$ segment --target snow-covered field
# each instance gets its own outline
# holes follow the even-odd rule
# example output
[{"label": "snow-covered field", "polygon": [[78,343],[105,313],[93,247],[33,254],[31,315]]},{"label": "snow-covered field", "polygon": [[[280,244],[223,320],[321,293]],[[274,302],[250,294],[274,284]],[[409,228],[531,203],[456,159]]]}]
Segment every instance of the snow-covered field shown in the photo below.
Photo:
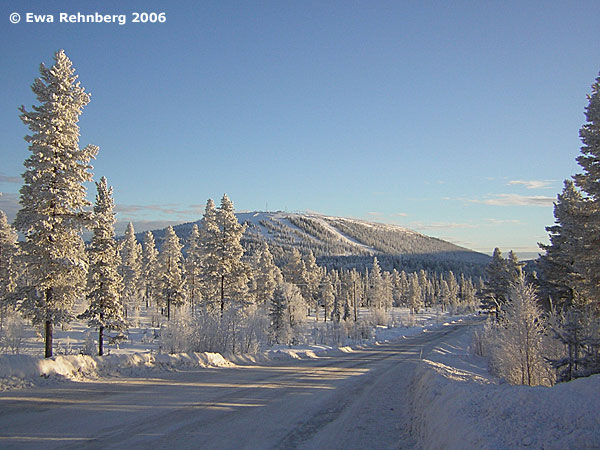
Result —
[{"label": "snow-covered field", "polygon": [[[149,371],[168,370],[184,367],[221,367],[235,364],[264,363],[286,359],[310,359],[384,342],[403,337],[417,334],[453,321],[459,320],[466,316],[454,316],[434,310],[426,311],[412,316],[406,308],[394,308],[390,315],[390,326],[374,326],[372,339],[353,342],[346,340],[338,347],[323,341],[321,333],[315,338],[316,342],[293,346],[277,345],[266,347],[255,355],[223,355],[216,353],[181,353],[172,355],[160,352],[159,328],[151,327],[151,319],[144,314],[140,319],[140,326],[130,328],[126,340],[106,346],[107,355],[101,357],[82,354],[95,334],[81,322],[75,322],[66,330],[55,328],[55,356],[50,359],[43,359],[43,340],[40,334],[30,327],[26,327],[18,354],[0,354],[0,390],[4,390],[39,385],[45,385],[65,379],[80,380],[119,375],[136,376]],[[315,324],[310,317],[306,325],[308,335]],[[368,315],[368,309],[360,309],[361,319]],[[321,318],[316,327],[326,328]],[[88,350],[95,351],[95,342]]]},{"label": "snow-covered field", "polygon": [[425,449],[498,449],[521,448],[544,449],[581,449],[600,448],[600,375],[579,379],[549,388],[545,387],[512,386],[488,374],[486,359],[471,355],[468,348],[471,343],[471,334],[467,333],[449,340],[434,349],[420,365],[413,382],[413,431]]}]

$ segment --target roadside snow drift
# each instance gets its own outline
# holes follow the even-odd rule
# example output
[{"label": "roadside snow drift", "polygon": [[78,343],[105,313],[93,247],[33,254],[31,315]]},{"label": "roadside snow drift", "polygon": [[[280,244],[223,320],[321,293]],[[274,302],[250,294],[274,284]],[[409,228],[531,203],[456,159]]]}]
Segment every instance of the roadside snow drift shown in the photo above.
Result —
[{"label": "roadside snow drift", "polygon": [[485,359],[469,355],[467,349],[471,338],[468,334],[446,345],[437,348],[422,363],[417,371],[413,388],[413,430],[425,449],[505,449],[509,448],[562,449],[600,448],[600,375],[559,384],[551,388],[541,387],[513,386],[501,382],[487,374]]},{"label": "roadside snow drift", "polygon": [[119,354],[104,356],[71,355],[61,356],[45,359],[28,355],[0,355],[0,379],[4,379],[5,383],[0,383],[0,389],[23,386],[34,384],[36,379],[53,377],[74,380],[80,380],[110,375],[125,374],[130,375],[151,369],[186,367],[218,367],[229,366],[233,364],[217,353],[187,353],[171,355],[166,354],[134,353],[132,354]]}]

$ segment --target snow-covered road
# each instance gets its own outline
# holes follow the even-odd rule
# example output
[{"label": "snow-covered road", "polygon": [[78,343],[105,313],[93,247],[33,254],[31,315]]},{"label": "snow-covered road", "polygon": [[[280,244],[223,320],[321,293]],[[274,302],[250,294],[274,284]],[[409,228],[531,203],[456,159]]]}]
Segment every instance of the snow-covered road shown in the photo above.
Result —
[{"label": "snow-covered road", "polygon": [[327,448],[414,448],[417,444],[410,435],[409,396],[408,389],[417,360],[446,338],[465,332],[468,324],[455,324],[404,339],[340,355],[323,357],[313,360],[294,360],[263,366],[239,366],[231,368],[187,369],[176,372],[156,372],[146,377],[104,379],[90,382],[67,382],[52,386],[0,393],[0,448],[106,448],[115,447],[138,448]]}]

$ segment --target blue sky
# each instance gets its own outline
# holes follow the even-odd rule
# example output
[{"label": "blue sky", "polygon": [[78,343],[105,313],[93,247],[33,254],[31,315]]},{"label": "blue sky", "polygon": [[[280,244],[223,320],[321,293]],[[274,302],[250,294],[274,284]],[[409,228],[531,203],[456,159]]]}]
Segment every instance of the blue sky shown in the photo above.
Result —
[{"label": "blue sky", "polygon": [[[544,227],[553,223],[552,202],[565,179],[578,171],[579,133],[590,87],[600,69],[600,3],[593,1],[512,2],[508,1],[389,1],[158,2],[4,1],[1,6],[0,137],[0,206],[13,218],[27,144],[22,138],[28,131],[18,118],[17,106],[37,103],[30,89],[41,61],[50,66],[55,50],[64,48],[92,100],[81,117],[81,145],[92,143],[101,147],[94,168],[96,180],[105,175],[114,189],[121,223],[132,219],[138,230],[199,219],[207,197],[218,201],[226,191],[239,210],[305,210],[403,225],[480,251],[490,252],[495,246],[520,252],[535,251],[537,242],[547,240]],[[59,13],[127,14],[127,24],[58,23]],[[55,23],[9,23],[11,12],[55,15]],[[131,24],[132,11],[166,12],[165,24]]]}]

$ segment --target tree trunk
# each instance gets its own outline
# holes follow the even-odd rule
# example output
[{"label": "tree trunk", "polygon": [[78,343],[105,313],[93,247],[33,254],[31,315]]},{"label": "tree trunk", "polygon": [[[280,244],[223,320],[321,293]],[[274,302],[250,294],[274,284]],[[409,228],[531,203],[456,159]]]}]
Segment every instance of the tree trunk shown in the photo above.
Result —
[{"label": "tree trunk", "polygon": [[353,283],[353,299],[354,317],[354,322],[357,322],[358,315],[357,313],[357,309],[356,290],[356,286],[354,280]]},{"label": "tree trunk", "polygon": [[220,303],[220,309],[221,317],[223,316],[224,308],[224,282],[225,276],[223,275],[221,276]]},{"label": "tree trunk", "polygon": [[99,356],[103,356],[103,343],[104,331],[104,327],[100,325],[99,329],[98,348],[98,354]]},{"label": "tree trunk", "polygon": [[51,321],[46,319],[45,324],[45,358],[49,358],[53,356],[52,354],[53,338],[53,325]]},{"label": "tree trunk", "polygon": [[170,311],[171,301],[171,297],[170,292],[167,296],[167,320],[170,321]]},{"label": "tree trunk", "polygon": [[[52,321],[47,319],[45,322],[45,358],[49,358],[53,356],[52,354],[53,340],[53,326]],[[52,288],[48,288],[45,292],[46,302],[47,305],[51,304],[53,295]]]}]

